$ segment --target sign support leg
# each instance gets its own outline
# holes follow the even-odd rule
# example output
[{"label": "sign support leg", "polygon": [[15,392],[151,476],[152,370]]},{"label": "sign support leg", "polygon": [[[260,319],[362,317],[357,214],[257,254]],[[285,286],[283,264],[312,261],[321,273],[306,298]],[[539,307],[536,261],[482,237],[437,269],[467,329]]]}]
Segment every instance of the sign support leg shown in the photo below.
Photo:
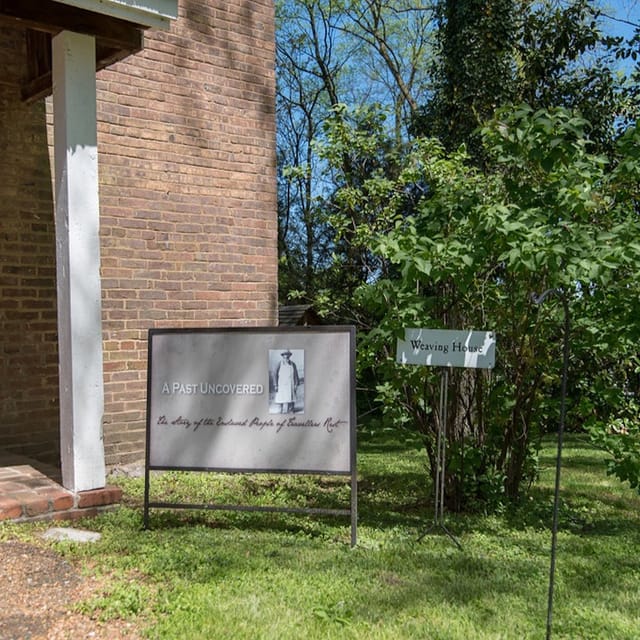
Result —
[{"label": "sign support leg", "polygon": [[447,529],[444,520],[446,456],[446,434],[448,415],[448,368],[442,368],[440,391],[439,410],[439,422],[436,447],[436,470],[434,488],[434,521],[433,525],[419,536],[418,541],[422,540],[433,528],[440,528],[454,543],[462,551],[462,546],[455,536]]},{"label": "sign support leg", "polygon": [[354,548],[357,544],[357,473],[354,465],[352,472],[351,483],[351,505],[350,509],[351,521],[351,547]]}]

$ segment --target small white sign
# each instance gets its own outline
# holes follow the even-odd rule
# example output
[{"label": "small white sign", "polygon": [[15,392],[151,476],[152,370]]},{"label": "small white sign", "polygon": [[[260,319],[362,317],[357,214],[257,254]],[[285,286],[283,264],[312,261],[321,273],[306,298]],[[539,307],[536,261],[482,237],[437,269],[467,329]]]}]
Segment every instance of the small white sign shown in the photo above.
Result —
[{"label": "small white sign", "polygon": [[447,366],[471,368],[493,368],[495,361],[495,349],[496,341],[494,332],[450,330],[433,330],[421,328],[407,328],[404,340],[398,339],[396,361],[403,364],[414,364],[430,366]]}]

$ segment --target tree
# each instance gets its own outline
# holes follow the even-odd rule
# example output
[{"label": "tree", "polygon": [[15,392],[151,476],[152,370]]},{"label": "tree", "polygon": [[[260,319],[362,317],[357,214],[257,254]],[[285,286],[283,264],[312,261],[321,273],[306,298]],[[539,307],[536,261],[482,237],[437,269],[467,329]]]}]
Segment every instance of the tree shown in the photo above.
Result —
[{"label": "tree", "polygon": [[[558,9],[555,4],[505,0],[464,3],[439,2],[437,23],[431,7],[414,8],[410,2],[307,0],[282,4],[299,11],[310,31],[289,20],[283,58],[296,77],[279,95],[292,135],[278,138],[293,145],[280,151],[283,162],[291,161],[282,171],[283,268],[282,292],[299,282],[295,295],[313,301],[336,322],[352,322],[369,334],[360,342],[361,384],[377,378],[377,392],[389,420],[420,432],[432,465],[438,416],[433,371],[404,371],[400,380],[391,349],[402,326],[495,329],[500,335],[501,368],[492,374],[464,371],[452,375],[448,496],[454,509],[479,499],[500,501],[505,493],[514,500],[535,474],[535,444],[549,422],[558,388],[559,310],[551,303],[540,309],[530,304],[530,294],[552,286],[570,298],[572,315],[578,318],[571,363],[580,369],[570,388],[591,401],[572,404],[571,419],[577,424],[594,414],[601,426],[615,416],[597,400],[595,389],[618,387],[630,376],[614,363],[631,362],[630,341],[618,341],[614,350],[599,346],[594,337],[612,331],[627,336],[634,305],[621,302],[635,294],[634,244],[628,235],[639,207],[631,169],[622,170],[633,158],[634,136],[616,139],[637,117],[638,94],[614,73],[613,56],[633,56],[638,44],[604,39],[589,1],[579,0]],[[420,35],[414,50],[402,35],[415,27]],[[434,59],[432,35],[436,25],[441,26]],[[522,99],[528,106],[504,108]]]},{"label": "tree", "polygon": [[[551,306],[540,309],[531,303],[531,294],[550,288],[562,289],[568,297],[574,314],[582,319],[573,341],[575,353],[584,358],[592,347],[594,334],[619,337],[630,328],[614,302],[638,295],[639,224],[633,197],[620,198],[633,184],[637,149],[632,134],[621,142],[615,164],[590,151],[587,121],[562,109],[535,111],[525,106],[515,110],[501,110],[482,133],[484,152],[495,170],[486,173],[470,165],[465,151],[449,153],[434,139],[417,139],[405,155],[394,158],[398,165],[396,177],[371,173],[356,190],[352,185],[336,193],[336,201],[358,202],[363,214],[386,222],[363,240],[380,259],[380,277],[359,289],[358,298],[376,325],[360,341],[361,364],[378,373],[377,395],[390,422],[416,430],[422,436],[433,472],[435,468],[435,442],[438,426],[438,384],[433,372],[423,369],[399,369],[394,357],[395,339],[406,326],[423,326],[464,329],[490,328],[498,334],[499,363],[492,375],[482,371],[455,371],[451,385],[448,432],[451,455],[447,471],[449,507],[460,509],[478,500],[517,499],[524,484],[533,480],[535,447],[546,426],[548,405],[559,378],[560,310]],[[341,125],[332,135],[355,148]],[[592,299],[608,306],[593,314]],[[623,342],[614,357],[630,348],[631,342]],[[609,322],[600,322],[605,312]]]},{"label": "tree", "polygon": [[335,27],[336,17],[330,4],[311,1],[297,3],[281,2],[277,4],[278,33],[277,38],[277,51],[278,187],[278,196],[280,273],[280,290],[287,296],[313,297],[318,289],[317,274],[325,269],[329,263],[326,226],[319,219],[315,205],[317,188],[318,162],[311,143],[320,134],[321,124],[332,104],[337,102],[337,85],[343,60],[336,52],[337,31]]},{"label": "tree", "polygon": [[461,3],[454,0],[441,0],[438,5],[438,52],[434,72],[434,90],[417,114],[412,126],[417,134],[438,137],[449,151],[464,143],[475,162],[483,163],[480,128],[501,106],[524,103],[535,109],[561,107],[579,111],[590,123],[592,140],[611,153],[617,127],[622,129],[637,117],[637,97],[632,86],[625,86],[617,76],[616,58],[632,55],[632,44],[622,48],[622,41],[603,34],[599,11],[591,0],[581,0],[560,4],[550,0],[534,4],[526,0],[477,0]]},{"label": "tree", "polygon": [[277,4],[278,34],[278,127],[280,254],[281,258],[280,281],[281,298],[302,301],[314,301],[322,307],[341,309],[339,304],[326,305],[337,291],[348,291],[368,277],[368,270],[358,255],[349,255],[351,245],[345,236],[339,239],[326,218],[337,180],[357,179],[363,168],[351,165],[350,153],[343,154],[340,170],[329,167],[315,151],[312,142],[324,138],[324,122],[340,116],[336,106],[345,103],[368,105],[379,101],[391,107],[384,125],[389,131],[389,140],[399,144],[406,139],[406,117],[415,108],[416,96],[426,91],[432,9],[418,8],[410,1],[369,0],[362,2],[346,2],[338,0],[284,0]]},{"label": "tree", "polygon": [[473,156],[477,156],[480,149],[480,141],[476,131],[483,122],[490,118],[498,107],[516,101],[516,44],[519,16],[524,3],[513,0],[474,0],[466,2],[451,0],[439,0],[438,5],[438,55],[434,67],[434,91],[412,123],[417,134],[437,137],[449,151],[465,143]]}]

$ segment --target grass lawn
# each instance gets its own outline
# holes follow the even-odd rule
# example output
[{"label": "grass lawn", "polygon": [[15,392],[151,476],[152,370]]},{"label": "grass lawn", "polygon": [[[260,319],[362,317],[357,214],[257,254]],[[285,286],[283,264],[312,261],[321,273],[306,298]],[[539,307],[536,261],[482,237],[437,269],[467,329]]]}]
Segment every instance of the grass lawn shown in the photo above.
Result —
[{"label": "grass lawn", "polygon": [[[556,442],[550,439],[540,458],[541,477],[522,507],[499,516],[447,516],[447,525],[460,542],[461,550],[438,529],[431,529],[432,502],[423,451],[413,443],[361,442],[359,454],[359,522],[357,547],[351,549],[348,517],[314,517],[277,513],[151,510],[151,530],[142,530],[143,480],[118,480],[125,490],[126,504],[117,511],[76,525],[102,532],[102,539],[95,544],[49,543],[69,558],[110,579],[104,596],[82,604],[83,610],[102,618],[126,617],[154,639],[400,639],[530,639],[545,638]],[[635,640],[640,637],[640,496],[605,475],[602,455],[579,436],[569,435],[565,444],[553,624],[553,638]],[[168,472],[152,478],[152,498],[204,502],[344,508],[349,502],[349,480],[298,476],[230,475]],[[47,527],[46,523],[1,526],[0,539],[35,537]]]}]

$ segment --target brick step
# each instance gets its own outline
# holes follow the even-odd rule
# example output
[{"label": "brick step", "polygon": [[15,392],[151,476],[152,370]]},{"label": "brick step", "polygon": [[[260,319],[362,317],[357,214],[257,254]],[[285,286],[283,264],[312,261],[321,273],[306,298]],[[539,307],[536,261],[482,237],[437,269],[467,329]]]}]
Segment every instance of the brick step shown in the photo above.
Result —
[{"label": "brick step", "polygon": [[122,499],[122,489],[112,486],[74,493],[66,489],[53,480],[31,466],[26,464],[17,465],[0,467],[0,521],[57,520],[70,520],[95,516],[101,511],[116,505]]}]

